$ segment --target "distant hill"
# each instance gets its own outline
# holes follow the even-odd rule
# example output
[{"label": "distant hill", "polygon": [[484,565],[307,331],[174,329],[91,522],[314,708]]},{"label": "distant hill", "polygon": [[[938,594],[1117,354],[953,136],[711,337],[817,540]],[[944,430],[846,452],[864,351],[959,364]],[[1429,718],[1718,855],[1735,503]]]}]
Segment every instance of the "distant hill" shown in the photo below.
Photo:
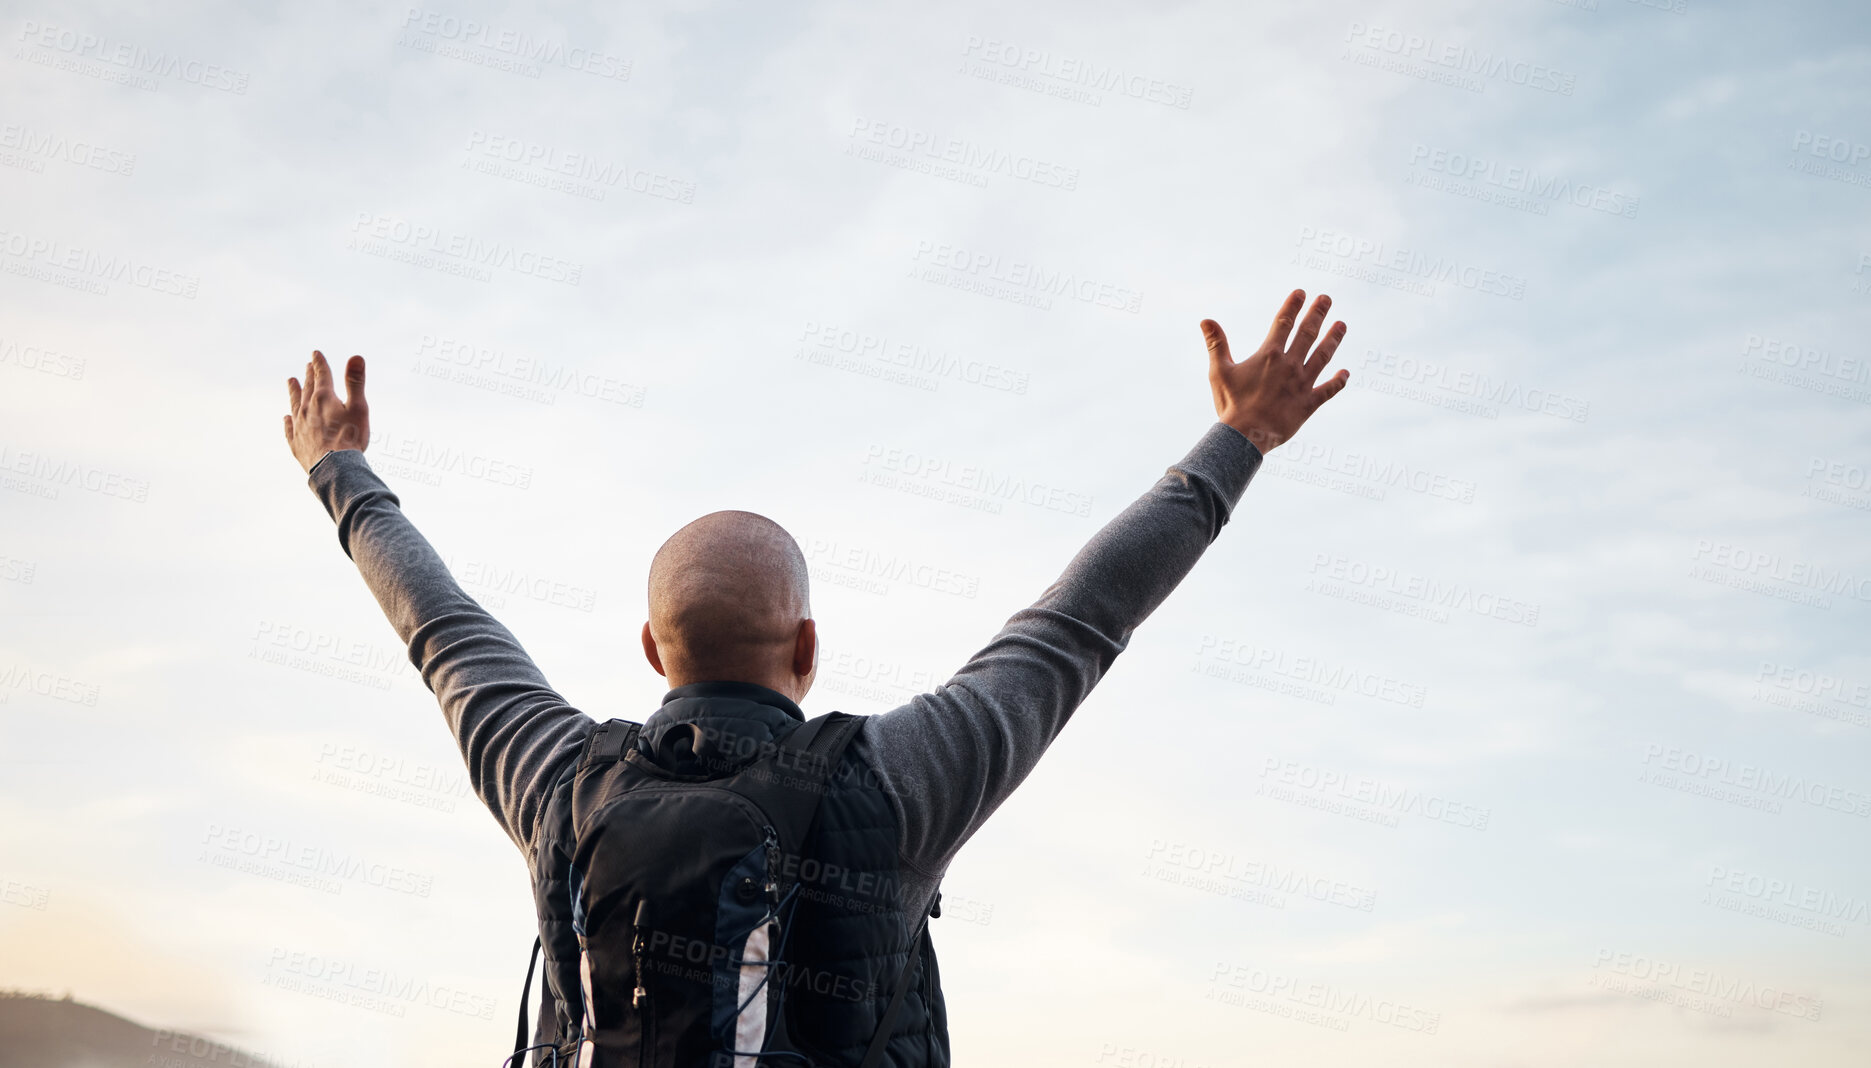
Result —
[{"label": "distant hill", "polygon": [[66,998],[57,1000],[46,995],[0,992],[0,1068],[212,1068],[227,1068],[231,1065],[255,1068],[279,1068],[275,1064],[210,1039],[179,1032],[151,1029],[100,1008]]}]

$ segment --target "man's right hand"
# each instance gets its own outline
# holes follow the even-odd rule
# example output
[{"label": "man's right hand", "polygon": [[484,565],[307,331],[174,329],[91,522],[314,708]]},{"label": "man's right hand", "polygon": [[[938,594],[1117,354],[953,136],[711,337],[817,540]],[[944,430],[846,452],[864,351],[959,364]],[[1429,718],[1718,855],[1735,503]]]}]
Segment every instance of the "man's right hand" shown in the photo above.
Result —
[{"label": "man's right hand", "polygon": [[1231,356],[1227,340],[1218,322],[1206,319],[1200,322],[1210,353],[1209,377],[1219,419],[1240,432],[1264,454],[1291,438],[1312,413],[1346,386],[1350,373],[1343,369],[1322,385],[1313,385],[1346,334],[1346,324],[1337,321],[1313,349],[1332,300],[1321,293],[1295,332],[1293,328],[1305,299],[1304,290],[1296,290],[1285,300],[1260,348],[1239,364]]},{"label": "man's right hand", "polygon": [[284,431],[294,456],[308,473],[324,455],[333,450],[366,449],[369,441],[369,411],[365,396],[365,362],[362,356],[354,355],[348,360],[345,381],[348,402],[339,400],[333,386],[331,369],[321,352],[314,350],[311,361],[306,366],[304,386],[295,378],[288,378],[290,414],[284,416]]}]

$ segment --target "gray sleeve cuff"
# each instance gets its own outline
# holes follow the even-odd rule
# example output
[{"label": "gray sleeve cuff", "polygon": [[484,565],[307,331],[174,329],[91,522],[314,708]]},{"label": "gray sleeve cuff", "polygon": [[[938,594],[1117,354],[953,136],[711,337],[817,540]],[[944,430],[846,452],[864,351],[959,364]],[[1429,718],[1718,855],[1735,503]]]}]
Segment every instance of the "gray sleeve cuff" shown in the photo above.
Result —
[{"label": "gray sleeve cuff", "polygon": [[1264,457],[1260,450],[1236,429],[1217,420],[1176,467],[1193,477],[1201,479],[1212,487],[1231,513],[1262,464]]},{"label": "gray sleeve cuff", "polygon": [[361,449],[331,450],[310,468],[307,476],[308,484],[335,523],[339,523],[339,540],[346,553],[350,557],[349,531],[344,521],[358,503],[369,497],[381,495],[400,507],[400,500],[369,466]]}]

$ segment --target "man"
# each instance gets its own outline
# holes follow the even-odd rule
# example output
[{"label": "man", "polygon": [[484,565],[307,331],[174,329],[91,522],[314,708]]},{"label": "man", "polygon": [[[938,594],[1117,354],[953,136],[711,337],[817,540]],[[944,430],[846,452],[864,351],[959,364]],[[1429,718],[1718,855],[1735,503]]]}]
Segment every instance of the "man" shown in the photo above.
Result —
[{"label": "man", "polygon": [[[1202,320],[1217,421],[1164,477],[1090,539],[1057,581],[944,684],[890,712],[863,718],[824,794],[807,847],[823,873],[802,899],[782,987],[791,1042],[819,1064],[854,1065],[886,1056],[893,1065],[947,1065],[946,1013],[923,917],[939,910],[938,882],[958,850],[1024,779],[1145,618],[1167,597],[1218,534],[1263,459],[1347,384],[1347,370],[1314,385],[1347,332],[1341,321],[1320,336],[1331,298],[1321,295],[1301,319],[1305,293],[1290,293],[1257,351],[1237,363],[1217,322]],[[530,864],[540,913],[550,1011],[542,1010],[537,1040],[572,1053],[581,1023],[603,1029],[623,993],[581,978],[567,910],[570,857],[561,797],[596,723],[553,691],[512,634],[467,596],[362,457],[369,438],[363,357],[347,361],[345,402],[338,399],[325,358],[315,350],[302,383],[290,378],[286,437],[353,559],[439,703],[466,761],[472,785]],[[645,759],[664,768],[708,775],[745,762],[749,750],[780,745],[805,718],[799,707],[814,681],[818,651],[803,554],[781,527],[750,512],[716,512],[677,531],[653,558],[642,646],[651,665],[673,687],[640,730]],[[806,1057],[768,1053],[772,1064],[797,1065]]]}]

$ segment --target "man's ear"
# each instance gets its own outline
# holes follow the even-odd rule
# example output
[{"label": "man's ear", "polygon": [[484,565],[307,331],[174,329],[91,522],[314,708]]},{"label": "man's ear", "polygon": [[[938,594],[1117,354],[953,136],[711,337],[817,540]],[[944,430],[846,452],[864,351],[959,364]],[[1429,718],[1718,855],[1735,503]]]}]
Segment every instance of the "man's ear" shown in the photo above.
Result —
[{"label": "man's ear", "polygon": [[792,673],[797,677],[810,678],[816,670],[817,654],[816,625],[814,619],[808,618],[800,622],[797,632],[792,662]]},{"label": "man's ear", "polygon": [[666,677],[666,672],[651,630],[650,624],[646,621],[642,628],[641,637],[644,652],[650,664],[659,675]]}]

